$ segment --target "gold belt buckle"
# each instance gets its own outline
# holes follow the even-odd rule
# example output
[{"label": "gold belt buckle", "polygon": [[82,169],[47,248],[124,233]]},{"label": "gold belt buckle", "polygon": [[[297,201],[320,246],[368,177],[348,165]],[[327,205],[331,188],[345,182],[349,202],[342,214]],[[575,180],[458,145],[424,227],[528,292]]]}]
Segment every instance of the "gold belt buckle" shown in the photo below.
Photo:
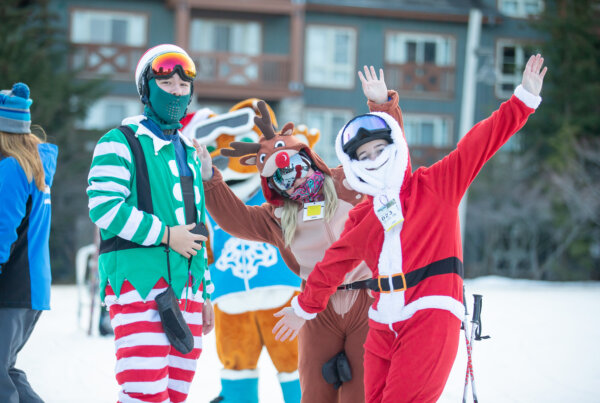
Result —
[{"label": "gold belt buckle", "polygon": [[[399,291],[405,291],[407,288],[406,279],[404,273],[400,273],[398,274],[392,276],[392,278],[400,276],[402,279],[403,287],[400,289],[395,289],[388,291],[384,291],[381,285],[381,279],[384,278],[386,279],[390,277],[390,276],[378,276],[378,284],[380,291],[378,292],[383,293],[389,293]],[[392,281],[392,285],[393,287],[393,283]]]},{"label": "gold belt buckle", "polygon": [[396,291],[405,291],[407,289],[407,285],[406,280],[404,273],[400,273],[391,277],[394,277],[401,276],[402,280],[403,286],[401,289],[393,290]]}]

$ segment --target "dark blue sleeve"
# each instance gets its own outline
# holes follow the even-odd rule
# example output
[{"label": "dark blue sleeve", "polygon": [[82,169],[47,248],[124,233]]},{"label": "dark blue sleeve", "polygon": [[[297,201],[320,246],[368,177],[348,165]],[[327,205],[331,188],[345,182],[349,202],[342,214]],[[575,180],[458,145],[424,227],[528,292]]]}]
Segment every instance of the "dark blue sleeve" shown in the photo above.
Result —
[{"label": "dark blue sleeve", "polygon": [[0,274],[1,272],[1,266],[8,261],[9,256],[12,244],[17,240],[17,229],[22,220],[25,215],[26,209],[26,204],[29,193],[29,185],[24,171],[14,158],[9,157],[0,161]]}]

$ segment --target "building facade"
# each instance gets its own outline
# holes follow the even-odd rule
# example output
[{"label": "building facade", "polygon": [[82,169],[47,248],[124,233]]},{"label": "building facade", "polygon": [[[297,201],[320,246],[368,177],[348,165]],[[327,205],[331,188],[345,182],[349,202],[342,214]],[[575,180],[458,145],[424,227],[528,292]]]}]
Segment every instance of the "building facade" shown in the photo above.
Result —
[{"label": "building facade", "polygon": [[[137,61],[146,48],[162,43],[175,43],[189,51],[196,63],[198,72],[192,109],[206,106],[220,113],[244,98],[254,97],[264,99],[273,106],[280,122],[292,121],[321,129],[322,137],[316,148],[329,165],[337,165],[333,144],[336,133],[352,116],[368,112],[357,73],[365,64],[383,68],[388,86],[398,91],[414,168],[432,163],[453,148],[460,137],[464,108],[471,108],[474,122],[484,118],[509,96],[518,83],[526,60],[542,39],[529,25],[529,20],[544,9],[543,0],[307,0],[52,0],[52,6],[68,28],[69,39],[77,51],[68,63],[71,69],[81,71],[81,78],[106,77],[110,84],[110,94],[97,102],[80,124],[86,129],[106,129],[118,125],[122,118],[143,111],[132,80]],[[468,39],[477,29],[469,31],[469,19],[473,20],[473,8],[481,12],[475,54],[476,68],[470,77],[465,77]],[[474,80],[469,103],[465,103],[465,79]]]}]

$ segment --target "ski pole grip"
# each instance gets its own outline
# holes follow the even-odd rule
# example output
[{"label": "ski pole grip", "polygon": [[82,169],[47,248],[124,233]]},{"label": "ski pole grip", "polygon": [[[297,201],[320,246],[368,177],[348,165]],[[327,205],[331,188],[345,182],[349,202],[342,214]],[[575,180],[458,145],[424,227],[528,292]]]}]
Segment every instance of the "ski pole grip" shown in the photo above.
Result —
[{"label": "ski pole grip", "polygon": [[474,302],[474,304],[472,322],[476,323],[480,323],[480,318],[482,306],[482,295],[477,294],[473,294]]}]

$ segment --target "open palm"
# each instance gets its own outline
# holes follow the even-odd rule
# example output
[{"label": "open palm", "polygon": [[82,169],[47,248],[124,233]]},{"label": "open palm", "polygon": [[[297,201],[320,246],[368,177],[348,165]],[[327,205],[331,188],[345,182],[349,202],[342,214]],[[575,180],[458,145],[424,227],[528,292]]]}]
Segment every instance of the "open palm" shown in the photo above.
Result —
[{"label": "open palm", "polygon": [[525,67],[523,74],[522,80],[522,84],[523,88],[529,92],[534,95],[539,96],[541,91],[544,77],[547,71],[547,67],[542,68],[544,60],[540,54],[530,57]]},{"label": "open palm", "polygon": [[201,172],[202,180],[208,180],[212,178],[212,159],[210,153],[207,149],[206,145],[202,145],[195,139],[193,139],[193,144],[196,150],[198,156],[201,162]]},{"label": "open palm", "polygon": [[385,103],[387,100],[387,87],[384,78],[383,69],[379,69],[380,77],[378,78],[374,67],[370,65],[370,69],[366,66],[364,66],[364,75],[360,70],[358,73],[360,81],[361,79],[363,92],[367,99],[379,104]]}]

